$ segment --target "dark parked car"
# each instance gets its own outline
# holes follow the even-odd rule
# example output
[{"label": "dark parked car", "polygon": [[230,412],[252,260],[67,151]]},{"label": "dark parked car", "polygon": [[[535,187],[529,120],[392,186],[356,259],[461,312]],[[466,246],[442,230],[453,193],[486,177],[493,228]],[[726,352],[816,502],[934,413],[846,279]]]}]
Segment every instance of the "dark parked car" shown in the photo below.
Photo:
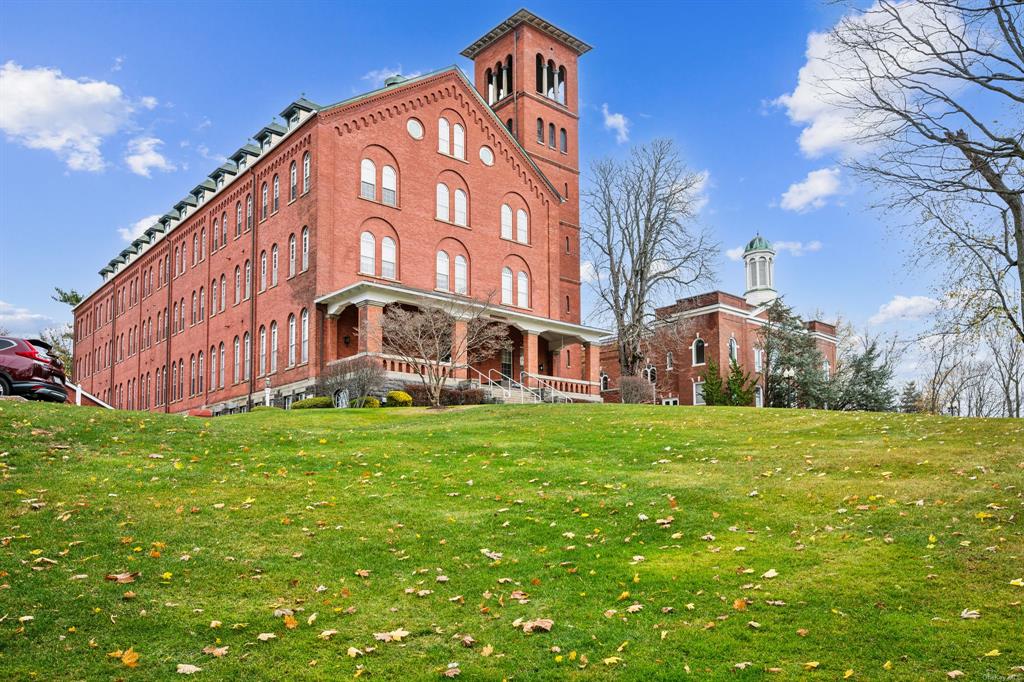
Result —
[{"label": "dark parked car", "polygon": [[18,395],[26,398],[59,402],[65,402],[67,398],[66,381],[63,362],[56,356],[50,354],[52,346],[40,340],[0,336],[0,395]]}]

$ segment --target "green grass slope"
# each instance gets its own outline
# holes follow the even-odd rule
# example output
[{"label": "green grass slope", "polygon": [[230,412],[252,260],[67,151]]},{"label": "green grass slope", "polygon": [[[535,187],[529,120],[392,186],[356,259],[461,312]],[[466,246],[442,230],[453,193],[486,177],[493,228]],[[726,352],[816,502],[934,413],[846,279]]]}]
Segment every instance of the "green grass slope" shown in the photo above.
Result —
[{"label": "green grass slope", "polygon": [[[208,420],[0,401],[0,671],[5,679],[180,679],[178,664],[198,667],[197,679],[435,679],[461,671],[463,679],[793,679],[943,679],[957,669],[968,679],[1020,679],[1024,662],[1024,423],[1016,421],[720,408],[660,408],[610,405],[481,407],[434,412],[416,409],[265,412]],[[105,576],[137,572],[133,582],[119,584]]]}]

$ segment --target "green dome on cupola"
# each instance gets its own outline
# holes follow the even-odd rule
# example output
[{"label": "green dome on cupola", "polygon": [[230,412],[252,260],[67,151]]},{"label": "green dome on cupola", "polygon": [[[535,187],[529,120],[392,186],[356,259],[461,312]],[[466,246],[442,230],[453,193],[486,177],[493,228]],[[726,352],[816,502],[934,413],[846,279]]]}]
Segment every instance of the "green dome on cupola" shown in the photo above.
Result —
[{"label": "green dome on cupola", "polygon": [[758,234],[745,246],[744,253],[748,253],[753,251],[768,250],[772,250],[771,244],[764,237]]}]

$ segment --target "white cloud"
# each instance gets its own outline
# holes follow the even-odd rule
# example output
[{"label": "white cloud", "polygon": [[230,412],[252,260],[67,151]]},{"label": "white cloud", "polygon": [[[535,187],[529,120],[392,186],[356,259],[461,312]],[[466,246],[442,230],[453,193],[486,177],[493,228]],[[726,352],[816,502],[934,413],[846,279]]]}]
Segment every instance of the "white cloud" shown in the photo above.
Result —
[{"label": "white cloud", "polygon": [[154,169],[167,172],[177,169],[156,149],[163,144],[163,140],[153,137],[138,137],[129,142],[127,152],[124,159],[132,172],[145,177],[151,177],[150,171]]},{"label": "white cloud", "polygon": [[697,173],[697,180],[689,191],[692,201],[692,207],[695,214],[700,212],[706,207],[709,202],[710,198],[707,192],[711,184],[710,177],[710,171],[706,169]]},{"label": "white cloud", "polygon": [[100,171],[106,166],[100,148],[103,139],[117,132],[128,121],[132,111],[131,104],[118,86],[105,82],[65,77],[60,70],[43,67],[27,69],[9,60],[0,69],[0,127],[10,140],[32,149],[45,149],[56,153],[71,170]]},{"label": "white cloud", "polygon": [[48,316],[32,312],[28,309],[15,306],[0,299],[0,326],[12,335],[27,336],[35,335],[44,328],[55,324],[55,320]]},{"label": "white cloud", "polygon": [[159,103],[157,98],[150,96],[144,96],[139,100],[142,107],[148,110],[155,109]]},{"label": "white cloud", "polygon": [[908,297],[900,295],[895,295],[892,300],[880,306],[878,312],[869,319],[869,324],[880,325],[893,321],[902,321],[917,320],[927,316],[934,312],[939,305],[938,301],[930,297],[917,295]]},{"label": "white cloud", "polygon": [[599,278],[599,274],[593,262],[589,260],[583,260],[580,265],[580,276],[581,282],[586,283],[596,282]]},{"label": "white cloud", "polygon": [[821,208],[826,205],[828,197],[835,195],[840,191],[840,168],[824,168],[810,172],[802,182],[791,184],[787,191],[783,193],[780,204],[782,209],[802,213]]},{"label": "white cloud", "polygon": [[369,81],[374,88],[378,88],[383,87],[385,80],[391,76],[400,75],[406,78],[414,78],[422,74],[418,70],[410,73],[403,73],[401,63],[396,67],[385,67],[371,70],[362,76],[361,79]]},{"label": "white cloud", "polygon": [[611,113],[606,103],[601,106],[603,117],[603,122],[605,130],[616,132],[616,141],[620,144],[627,142],[629,138],[630,121],[626,116],[620,113]]},{"label": "white cloud", "polygon": [[111,72],[117,72],[122,69],[125,58],[123,55],[120,55],[115,58],[113,66],[111,68]]},{"label": "white cloud", "polygon": [[[962,31],[963,20],[955,10],[937,7],[927,3],[907,2],[890,3],[887,11],[879,11],[878,1],[865,12],[848,14],[839,23],[859,32],[886,36],[882,52],[892,56],[883,64],[875,53],[856,56],[838,46],[828,33],[813,32],[808,35],[804,66],[799,70],[797,84],[794,90],[775,99],[771,103],[785,109],[790,120],[803,128],[799,137],[799,145],[805,155],[813,158],[828,152],[837,152],[842,155],[854,155],[871,145],[876,135],[899,123],[898,119],[881,114],[866,115],[856,107],[856,101],[873,100],[868,85],[879,95],[899,101],[904,98],[917,104],[928,95],[925,87],[918,93],[897,91],[890,81],[877,79],[877,75],[889,73],[901,78],[907,69],[919,70],[932,65],[933,60],[909,47],[914,41],[909,36],[910,32],[940,41],[934,50],[957,52],[958,45],[953,44],[950,35]],[[891,11],[897,12],[903,29],[892,19]],[[937,29],[941,25],[949,26],[949,32]]]},{"label": "white cloud", "polygon": [[160,213],[142,218],[128,227],[124,228],[119,228],[118,232],[125,241],[130,242],[142,235],[144,231],[155,223],[161,217]]},{"label": "white cloud", "polygon": [[[787,252],[793,256],[798,257],[808,253],[812,253],[820,251],[824,245],[819,240],[814,240],[809,242],[793,241],[780,241],[771,243],[773,248],[777,253]],[[726,250],[726,255],[730,260],[737,261],[741,261],[745,247],[741,246]]]}]

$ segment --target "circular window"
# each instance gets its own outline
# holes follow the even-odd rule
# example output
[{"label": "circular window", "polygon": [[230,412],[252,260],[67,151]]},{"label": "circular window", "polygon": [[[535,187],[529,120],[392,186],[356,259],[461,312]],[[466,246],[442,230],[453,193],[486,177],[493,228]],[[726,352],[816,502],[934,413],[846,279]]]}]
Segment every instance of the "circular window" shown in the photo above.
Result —
[{"label": "circular window", "polygon": [[418,140],[423,138],[424,130],[422,123],[418,119],[410,118],[407,122],[407,130],[411,137]]},{"label": "circular window", "polygon": [[487,146],[482,146],[480,149],[479,154],[481,161],[486,165],[491,167],[494,163],[494,156],[493,152],[491,148]]}]

